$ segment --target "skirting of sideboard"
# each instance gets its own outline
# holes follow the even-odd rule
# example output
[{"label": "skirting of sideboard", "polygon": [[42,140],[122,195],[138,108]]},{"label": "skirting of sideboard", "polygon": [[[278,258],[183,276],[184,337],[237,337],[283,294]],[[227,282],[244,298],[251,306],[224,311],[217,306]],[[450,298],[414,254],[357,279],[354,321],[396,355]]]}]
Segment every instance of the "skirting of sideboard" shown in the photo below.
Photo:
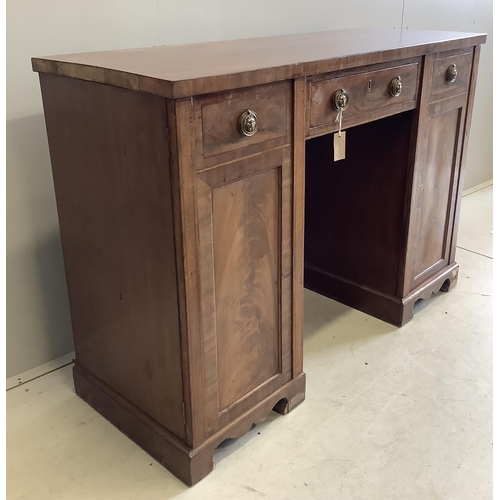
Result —
[{"label": "skirting of sideboard", "polygon": [[434,292],[451,290],[457,284],[459,265],[454,262],[442,270],[413,290],[403,298],[392,296],[340,277],[334,274],[309,264],[305,263],[305,274],[304,279],[306,288],[326,296],[344,304],[376,317],[398,327],[402,327],[412,319],[414,304],[420,299],[428,299]]},{"label": "skirting of sideboard", "polygon": [[74,365],[73,372],[76,393],[93,408],[187,485],[191,486],[198,482],[214,469],[213,455],[217,446],[225,440],[242,437],[255,424],[262,422],[273,409],[281,414],[286,414],[300,404],[305,399],[305,373],[300,374],[229,425],[212,436],[193,450],[179,440],[155,421],[131,404],[78,364],[78,360]]}]

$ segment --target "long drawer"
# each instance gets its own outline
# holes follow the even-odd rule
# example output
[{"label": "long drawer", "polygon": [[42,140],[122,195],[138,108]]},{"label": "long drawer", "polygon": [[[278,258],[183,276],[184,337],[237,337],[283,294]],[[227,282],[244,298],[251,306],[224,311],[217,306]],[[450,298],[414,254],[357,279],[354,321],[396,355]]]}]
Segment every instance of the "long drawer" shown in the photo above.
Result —
[{"label": "long drawer", "polygon": [[[348,106],[343,112],[343,127],[347,127],[374,119],[410,109],[416,106],[419,80],[419,62],[412,63],[345,76],[324,78],[320,80],[311,79],[309,83],[309,135],[314,135],[338,128],[337,117],[339,111],[335,108],[334,99],[335,93],[340,90],[346,91],[348,96]],[[391,93],[391,85],[395,80],[399,80],[402,86]]]}]

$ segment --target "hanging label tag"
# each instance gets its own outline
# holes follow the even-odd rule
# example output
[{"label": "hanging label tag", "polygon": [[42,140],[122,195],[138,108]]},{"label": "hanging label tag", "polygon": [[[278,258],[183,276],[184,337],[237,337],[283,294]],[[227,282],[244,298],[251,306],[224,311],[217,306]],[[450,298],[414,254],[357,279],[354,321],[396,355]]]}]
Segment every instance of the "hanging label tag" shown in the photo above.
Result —
[{"label": "hanging label tag", "polygon": [[345,131],[341,133],[334,133],[334,161],[337,161],[345,159],[345,147],[346,133]]},{"label": "hanging label tag", "polygon": [[334,133],[333,149],[334,151],[334,161],[337,161],[345,159],[345,150],[346,136],[346,132],[341,130],[342,124],[342,111],[341,109],[337,116],[335,121],[339,123],[339,129],[338,133]]}]

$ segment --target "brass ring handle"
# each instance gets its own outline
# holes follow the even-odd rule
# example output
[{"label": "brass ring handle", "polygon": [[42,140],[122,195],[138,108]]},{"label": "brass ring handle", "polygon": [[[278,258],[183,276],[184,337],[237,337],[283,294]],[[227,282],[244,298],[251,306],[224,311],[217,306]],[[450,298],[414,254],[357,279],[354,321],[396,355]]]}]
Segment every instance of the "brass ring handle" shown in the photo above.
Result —
[{"label": "brass ring handle", "polygon": [[390,83],[390,88],[389,88],[391,96],[395,97],[399,97],[401,95],[403,88],[402,79],[401,81],[401,76],[396,76],[398,77],[393,78]]},{"label": "brass ring handle", "polygon": [[257,132],[258,128],[258,120],[257,115],[254,111],[247,109],[241,115],[239,121],[239,130],[241,134],[248,137],[253,136]]},{"label": "brass ring handle", "polygon": [[333,105],[336,110],[340,111],[344,111],[348,108],[349,104],[349,92],[345,89],[341,89],[337,90],[334,94],[333,99]]},{"label": "brass ring handle", "polygon": [[458,76],[458,72],[456,64],[453,64],[448,67],[446,75],[446,80],[451,83],[455,82]]}]

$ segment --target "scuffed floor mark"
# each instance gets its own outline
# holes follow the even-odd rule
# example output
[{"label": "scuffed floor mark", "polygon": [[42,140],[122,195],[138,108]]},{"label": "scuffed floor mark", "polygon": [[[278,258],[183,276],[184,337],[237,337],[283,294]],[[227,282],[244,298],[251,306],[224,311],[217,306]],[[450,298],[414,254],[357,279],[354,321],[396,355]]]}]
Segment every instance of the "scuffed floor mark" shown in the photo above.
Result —
[{"label": "scuffed floor mark", "polygon": [[244,488],[252,492],[254,492],[260,495],[261,496],[266,497],[266,495],[262,492],[248,485],[243,485]]},{"label": "scuffed floor mark", "polygon": [[[338,496],[338,499],[340,499],[342,494],[342,489],[343,491],[344,484],[348,476],[348,473],[351,467],[353,462],[350,460],[344,460],[344,477],[343,477]],[[349,461],[349,465],[348,463]]]},{"label": "scuffed floor mark", "polygon": [[478,378],[476,373],[462,360],[462,362],[466,368],[472,375],[476,375],[473,380],[486,395],[490,400],[492,400],[492,396],[488,390],[483,386],[483,382]]},{"label": "scuffed floor mark", "polygon": [[366,438],[370,431],[376,423],[378,419],[387,409],[398,397],[402,395],[404,391],[409,388],[413,381],[410,381],[400,392],[392,397],[389,401],[378,413],[373,420],[373,422],[371,423],[366,431],[360,440],[361,442]]}]

